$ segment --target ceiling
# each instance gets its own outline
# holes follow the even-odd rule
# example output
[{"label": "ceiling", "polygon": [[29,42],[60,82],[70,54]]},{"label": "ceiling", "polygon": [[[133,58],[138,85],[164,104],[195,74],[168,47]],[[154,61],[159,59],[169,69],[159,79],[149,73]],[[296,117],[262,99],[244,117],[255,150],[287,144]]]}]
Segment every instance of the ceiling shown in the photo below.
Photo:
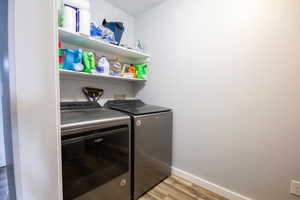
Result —
[{"label": "ceiling", "polygon": [[152,8],[165,1],[167,0],[105,0],[113,5],[125,11],[125,12],[134,16],[136,16]]}]

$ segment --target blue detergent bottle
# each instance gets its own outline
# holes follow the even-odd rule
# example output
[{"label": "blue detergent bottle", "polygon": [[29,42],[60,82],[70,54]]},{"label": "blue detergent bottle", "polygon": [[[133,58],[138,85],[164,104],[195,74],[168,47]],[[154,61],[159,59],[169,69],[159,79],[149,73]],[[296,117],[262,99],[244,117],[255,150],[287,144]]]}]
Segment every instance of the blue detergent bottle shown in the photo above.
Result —
[{"label": "blue detergent bottle", "polygon": [[68,70],[74,71],[78,71],[80,72],[84,70],[84,66],[82,64],[82,53],[83,53],[81,49],[77,49],[73,50],[69,49],[64,49],[64,54],[63,58],[64,62],[63,69]]}]

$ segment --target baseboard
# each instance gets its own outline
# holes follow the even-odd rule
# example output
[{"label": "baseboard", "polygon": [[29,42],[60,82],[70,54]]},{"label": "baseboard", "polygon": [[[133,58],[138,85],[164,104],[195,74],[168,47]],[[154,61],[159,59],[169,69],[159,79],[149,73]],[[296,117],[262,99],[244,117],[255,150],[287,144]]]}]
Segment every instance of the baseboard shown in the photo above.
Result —
[{"label": "baseboard", "polygon": [[189,181],[199,186],[211,191],[224,197],[230,200],[254,200],[249,198],[232,191],[228,189],[222,187],[213,183],[196,176],[183,170],[173,167],[172,168],[172,173],[177,176]]}]

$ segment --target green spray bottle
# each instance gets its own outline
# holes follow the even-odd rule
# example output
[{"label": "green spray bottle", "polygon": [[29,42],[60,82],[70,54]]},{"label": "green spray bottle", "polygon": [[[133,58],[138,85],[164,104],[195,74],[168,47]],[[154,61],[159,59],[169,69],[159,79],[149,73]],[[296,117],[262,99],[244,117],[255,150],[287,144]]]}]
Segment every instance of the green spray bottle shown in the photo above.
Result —
[{"label": "green spray bottle", "polygon": [[94,72],[96,71],[96,66],[95,57],[94,53],[90,52],[89,58],[91,71]]},{"label": "green spray bottle", "polygon": [[84,68],[83,72],[90,73],[92,73],[92,71],[96,70],[95,59],[94,53],[93,52],[89,52],[85,51],[83,53],[83,64],[85,68]]}]

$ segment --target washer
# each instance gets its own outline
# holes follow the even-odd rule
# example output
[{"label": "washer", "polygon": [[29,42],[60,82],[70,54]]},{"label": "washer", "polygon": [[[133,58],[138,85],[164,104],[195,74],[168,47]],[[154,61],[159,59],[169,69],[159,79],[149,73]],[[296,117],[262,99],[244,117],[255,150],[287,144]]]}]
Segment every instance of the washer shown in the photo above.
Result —
[{"label": "washer", "polygon": [[132,194],[135,200],[136,200],[145,193],[171,175],[172,155],[172,109],[158,106],[148,105],[140,100],[114,100],[106,102],[106,106],[111,109],[120,111],[126,113],[131,116],[132,124],[132,133],[133,143],[132,150],[133,154],[132,175],[133,184],[132,189]]}]

